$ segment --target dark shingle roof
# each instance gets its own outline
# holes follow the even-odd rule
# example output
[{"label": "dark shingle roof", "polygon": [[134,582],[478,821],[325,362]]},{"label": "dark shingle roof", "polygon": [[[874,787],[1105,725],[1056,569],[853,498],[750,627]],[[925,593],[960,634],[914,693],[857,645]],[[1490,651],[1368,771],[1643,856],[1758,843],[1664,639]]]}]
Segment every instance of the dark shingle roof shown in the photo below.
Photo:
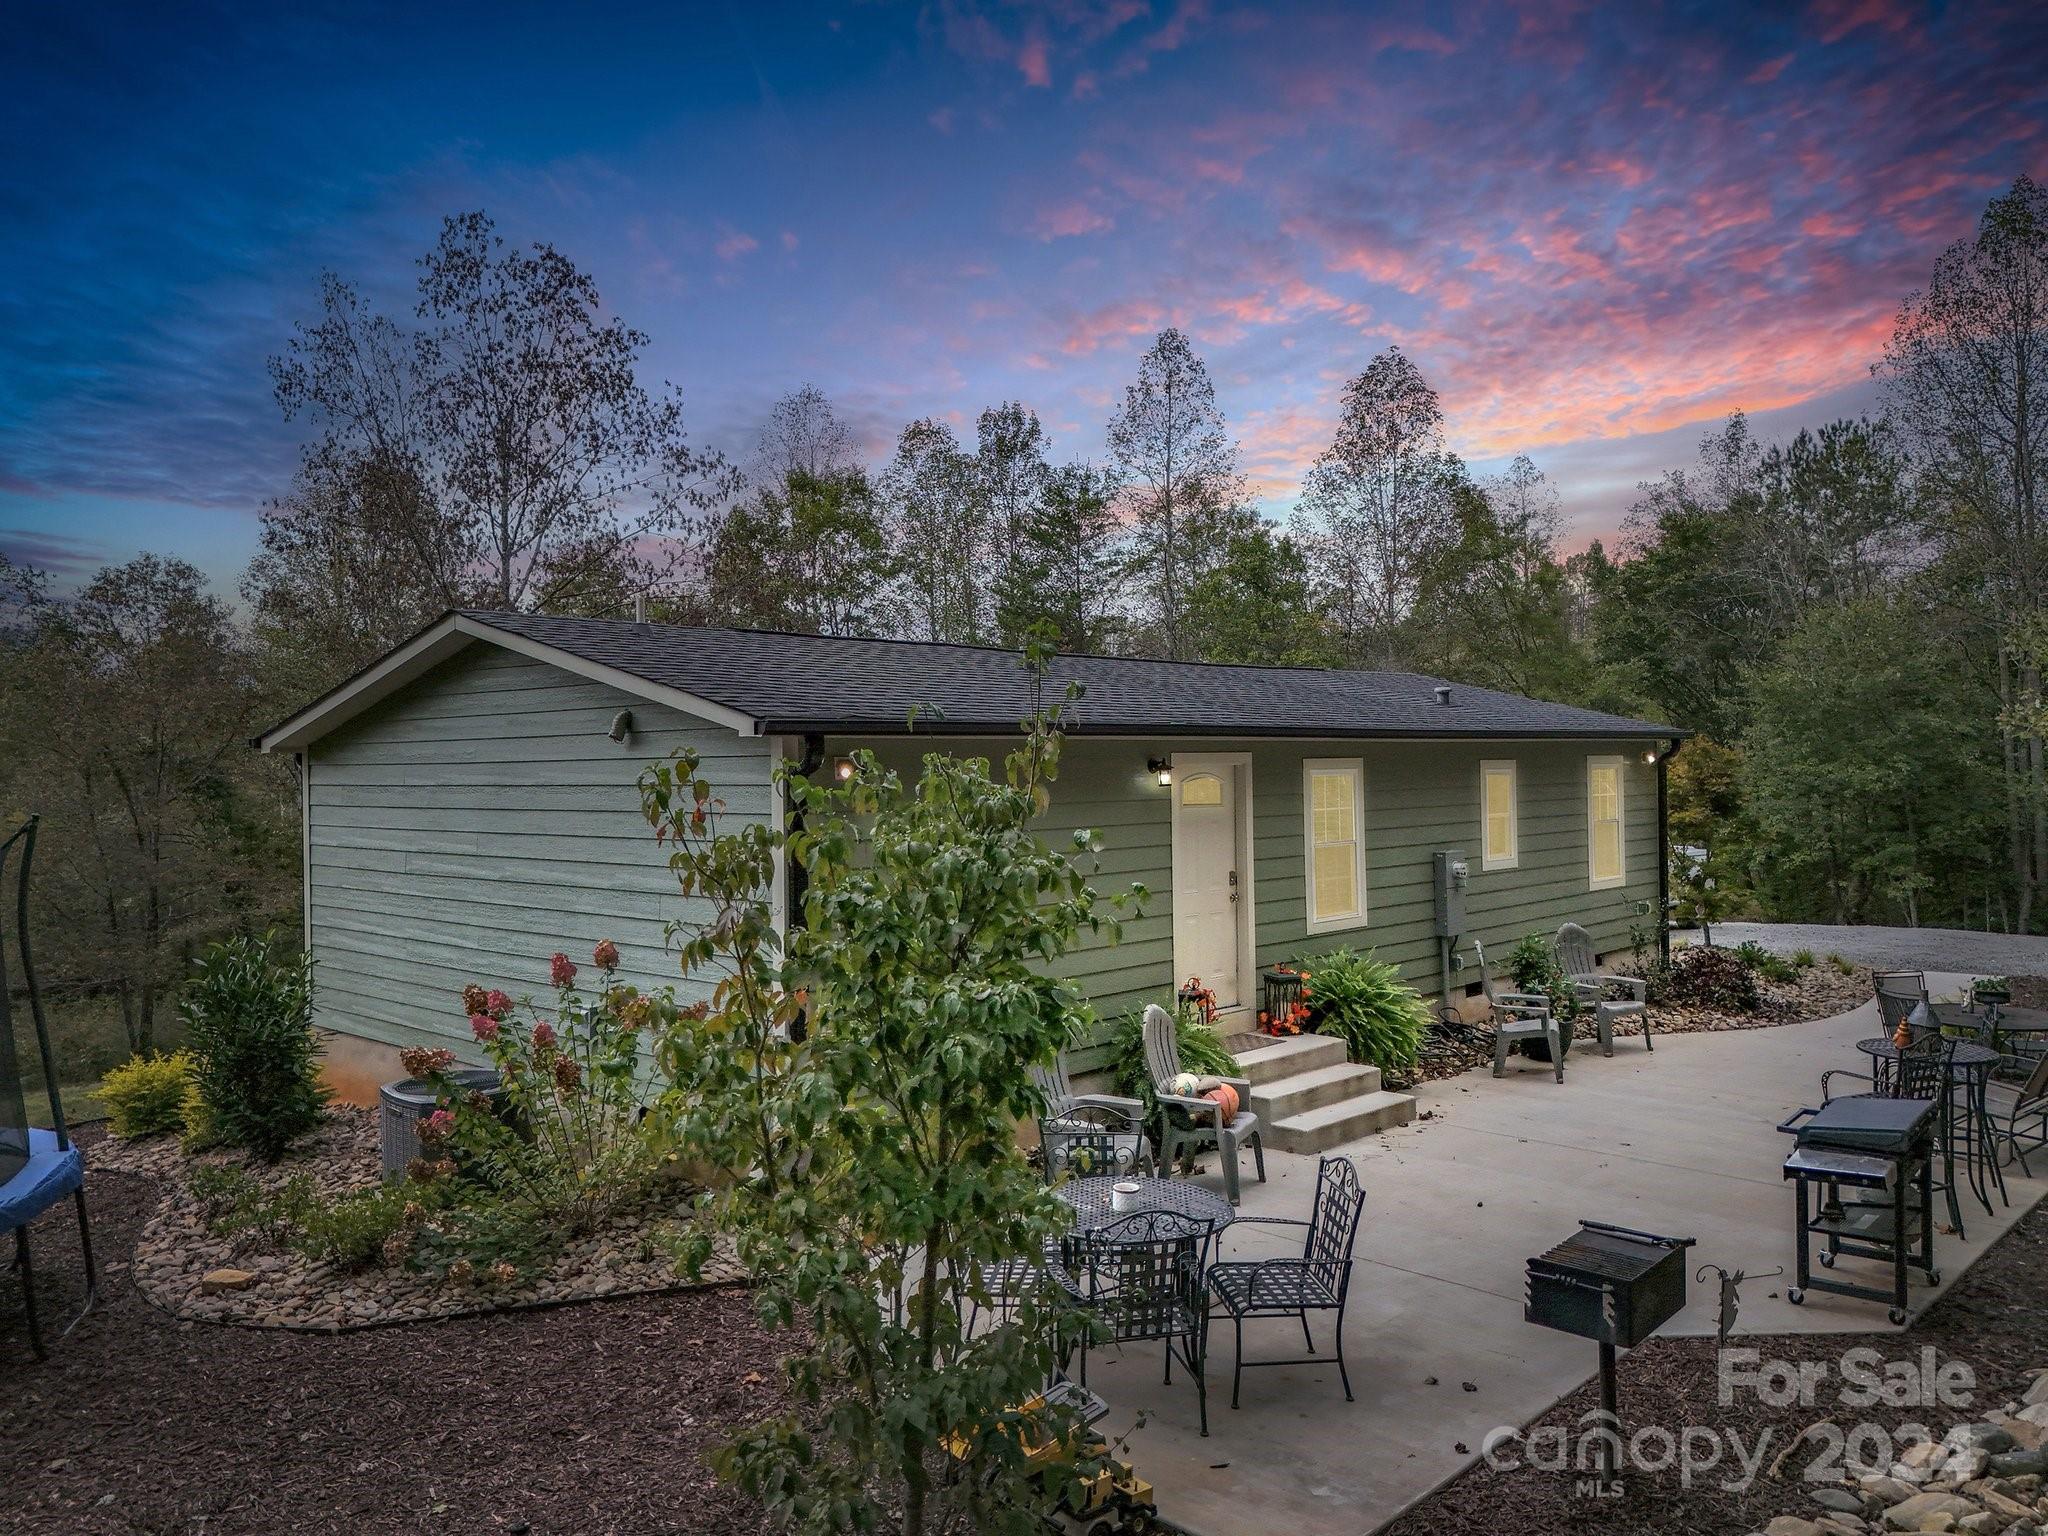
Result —
[{"label": "dark shingle roof", "polygon": [[[764,732],[901,732],[915,707],[920,731],[1009,731],[1031,708],[1031,679],[1018,652],[970,646],[677,626],[470,610],[470,619],[664,686],[680,689],[751,716]],[[1072,732],[1153,735],[1664,738],[1685,734],[1671,727],[1453,683],[1449,706],[1438,704],[1434,690],[1446,680],[1410,673],[1214,665],[1062,654],[1050,663],[1046,698],[1057,700],[1070,680],[1086,689],[1066,719]]]}]

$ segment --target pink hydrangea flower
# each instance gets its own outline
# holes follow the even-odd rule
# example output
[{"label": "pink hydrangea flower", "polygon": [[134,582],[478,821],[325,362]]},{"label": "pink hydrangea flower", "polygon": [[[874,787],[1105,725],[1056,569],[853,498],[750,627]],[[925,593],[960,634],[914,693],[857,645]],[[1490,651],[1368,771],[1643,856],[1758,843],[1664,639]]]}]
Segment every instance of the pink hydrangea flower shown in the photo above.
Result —
[{"label": "pink hydrangea flower", "polygon": [[500,1032],[500,1025],[497,1019],[483,1013],[479,1013],[471,1016],[469,1022],[474,1036],[478,1041],[487,1043],[496,1039]]},{"label": "pink hydrangea flower", "polygon": [[453,1051],[440,1047],[414,1047],[404,1048],[400,1053],[401,1065],[411,1078],[424,1079],[449,1070],[456,1064]]},{"label": "pink hydrangea flower", "polygon": [[544,1050],[553,1048],[557,1040],[556,1030],[547,1021],[541,1020],[534,1025],[531,1038],[535,1048]]},{"label": "pink hydrangea flower", "polygon": [[620,959],[618,947],[613,941],[608,939],[599,942],[595,948],[593,958],[596,965],[603,970],[611,970],[617,967]]},{"label": "pink hydrangea flower", "polygon": [[513,1001],[503,990],[493,989],[486,994],[486,1005],[482,1011],[488,1014],[492,1019],[501,1021],[512,1011]]},{"label": "pink hydrangea flower", "polygon": [[551,957],[550,970],[552,984],[559,990],[573,985],[577,972],[577,968],[564,953],[557,952]]},{"label": "pink hydrangea flower", "polygon": [[455,1117],[449,1110],[437,1109],[417,1122],[417,1134],[422,1144],[431,1144],[442,1140],[454,1130]]}]

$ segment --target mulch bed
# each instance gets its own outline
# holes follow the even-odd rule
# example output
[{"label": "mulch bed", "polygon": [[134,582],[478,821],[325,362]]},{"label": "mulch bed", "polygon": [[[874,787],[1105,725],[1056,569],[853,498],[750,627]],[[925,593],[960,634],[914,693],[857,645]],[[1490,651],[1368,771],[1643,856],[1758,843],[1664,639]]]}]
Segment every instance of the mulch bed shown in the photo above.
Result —
[{"label": "mulch bed", "polygon": [[[387,1263],[346,1272],[286,1250],[267,1249],[252,1233],[219,1235],[187,1182],[200,1166],[234,1165],[273,1193],[295,1176],[329,1197],[375,1185],[380,1178],[377,1112],[338,1106],[274,1167],[240,1154],[215,1151],[188,1156],[168,1134],[135,1141],[108,1140],[95,1150],[92,1167],[155,1177],[163,1192],[162,1202],[137,1239],[133,1256],[136,1283],[151,1302],[182,1319],[335,1331],[594,1298],[688,1289],[662,1240],[681,1234],[685,1223],[675,1198],[618,1215],[582,1239],[569,1243],[533,1273],[501,1284],[481,1273],[468,1283]],[[745,1274],[723,1242],[701,1273],[703,1283],[733,1283]],[[235,1268],[254,1276],[248,1288],[208,1294],[201,1283],[208,1272]]]},{"label": "mulch bed", "polygon": [[[1726,1408],[1718,1402],[1719,1368],[1713,1339],[1656,1339],[1624,1357],[1619,1370],[1624,1432],[1652,1424],[1677,1432],[1690,1424],[1739,1433],[1750,1447],[1765,1430],[1771,1434],[1765,1466],[1816,1421],[1830,1421],[1846,1432],[1867,1421],[1893,1431],[1917,1422],[1940,1434],[2022,1395],[2035,1371],[2048,1366],[2048,1201],[2027,1215],[1911,1328],[1863,1335],[1735,1336],[1734,1346],[1759,1349],[1765,1360],[1837,1362],[1852,1347],[1872,1347],[1887,1361],[1916,1361],[1925,1348],[1939,1361],[1960,1360],[1976,1375],[1970,1406],[1852,1407],[1838,1403],[1839,1375],[1830,1374],[1812,1406],[1771,1407],[1744,1391]],[[1612,1500],[1576,1496],[1573,1474],[1530,1469],[1497,1472],[1482,1462],[1386,1528],[1385,1536],[1554,1536],[1612,1532],[1616,1536],[1733,1536],[1762,1529],[1777,1515],[1813,1518],[1822,1513],[1803,1471],[1820,1449],[1811,1443],[1788,1457],[1778,1478],[1762,1477],[1748,1490],[1723,1490],[1732,1459],[1683,1485],[1678,1470],[1624,1472],[1624,1496]],[[1598,1404],[1597,1383],[1589,1383],[1527,1427],[1575,1428]],[[1785,1281],[1750,1281],[1747,1288],[1774,1290]],[[1595,1346],[1586,1344],[1589,1370]]]},{"label": "mulch bed", "polygon": [[[739,1427],[787,1407],[776,1362],[784,1346],[757,1322],[750,1293],[738,1287],[602,1301],[324,1337],[178,1321],[147,1303],[130,1278],[135,1239],[160,1200],[156,1179],[111,1171],[94,1173],[89,1191],[103,1276],[100,1303],[43,1364],[32,1358],[14,1277],[0,1275],[0,1530],[72,1536],[276,1536],[276,1532],[634,1534],[759,1532],[761,1509],[713,1478],[703,1458]],[[39,1219],[33,1230],[45,1325],[70,1318],[83,1294],[74,1222],[68,1201]]]}]

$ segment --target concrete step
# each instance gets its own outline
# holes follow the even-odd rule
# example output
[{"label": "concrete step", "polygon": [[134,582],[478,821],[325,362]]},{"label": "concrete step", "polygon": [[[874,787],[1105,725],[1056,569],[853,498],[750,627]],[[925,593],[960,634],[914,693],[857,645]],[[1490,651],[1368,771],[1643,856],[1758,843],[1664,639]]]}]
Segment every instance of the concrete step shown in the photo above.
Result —
[{"label": "concrete step", "polygon": [[1252,1088],[1249,1107],[1261,1116],[1262,1122],[1271,1123],[1299,1113],[1378,1092],[1382,1086],[1382,1074],[1378,1067],[1345,1063],[1295,1073]]},{"label": "concrete step", "polygon": [[1356,1098],[1346,1099],[1271,1122],[1261,1120],[1263,1145],[1282,1151],[1312,1155],[1412,1121],[1417,1110],[1414,1097],[1382,1090]]},{"label": "concrete step", "polygon": [[1312,1034],[1289,1037],[1277,1037],[1262,1041],[1259,1047],[1236,1054],[1239,1073],[1256,1087],[1280,1078],[1322,1067],[1341,1064],[1346,1061],[1346,1047],[1341,1039]]}]

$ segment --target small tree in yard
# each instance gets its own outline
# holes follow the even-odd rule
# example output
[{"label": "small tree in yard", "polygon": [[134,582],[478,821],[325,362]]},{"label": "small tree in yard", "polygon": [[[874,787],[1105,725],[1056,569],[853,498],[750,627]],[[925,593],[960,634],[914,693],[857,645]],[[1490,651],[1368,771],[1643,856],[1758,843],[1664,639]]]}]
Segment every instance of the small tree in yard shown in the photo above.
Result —
[{"label": "small tree in yard", "polygon": [[[1057,709],[1035,717],[999,777],[986,761],[928,755],[914,781],[859,753],[847,783],[820,786],[783,770],[798,829],[787,834],[757,821],[725,831],[721,805],[688,753],[643,775],[643,798],[686,896],[711,911],[679,934],[685,971],[717,975],[707,1016],[679,1019],[658,1047],[669,1092],[660,1106],[681,1153],[731,1170],[730,1185],[706,1197],[701,1246],[722,1229],[759,1280],[766,1319],[803,1328],[786,1369],[805,1413],[753,1427],[724,1453],[719,1467],[798,1531],[986,1532],[1039,1530],[1023,1445],[1079,1429],[1064,1413],[1020,1413],[1055,1363],[1063,1312],[1052,1300],[1026,1301],[1006,1324],[968,1336],[968,1304],[990,1300],[982,1275],[998,1261],[1034,1256],[1066,1223],[1014,1140],[1017,1120],[1043,1110],[1026,1067],[1049,1062],[1087,1016],[1074,986],[1045,972],[1082,932],[1116,928],[1087,882],[1095,836],[1077,832],[1072,851],[1055,849],[1033,831],[1058,765]],[[779,848],[801,887],[803,922],[780,951],[768,899]]]}]

